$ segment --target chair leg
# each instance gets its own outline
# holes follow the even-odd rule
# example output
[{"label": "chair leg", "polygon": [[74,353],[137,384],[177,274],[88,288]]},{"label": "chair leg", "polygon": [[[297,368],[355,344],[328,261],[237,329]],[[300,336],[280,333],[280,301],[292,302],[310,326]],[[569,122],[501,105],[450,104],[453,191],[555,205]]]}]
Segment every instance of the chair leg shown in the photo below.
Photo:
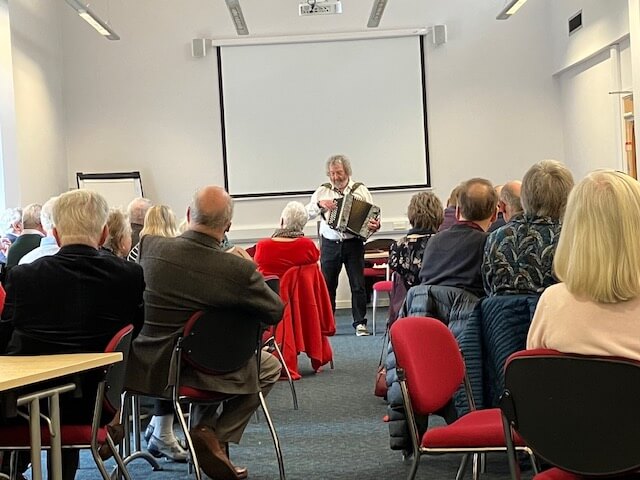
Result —
[{"label": "chair leg", "polygon": [[413,456],[411,468],[408,476],[408,480],[412,480],[415,478],[419,465],[421,457],[420,451],[418,450],[419,451],[414,451]]},{"label": "chair leg", "polygon": [[[122,405],[121,422],[124,428],[124,439],[123,462],[125,466],[131,462],[140,458],[144,459],[151,466],[153,471],[161,471],[164,469],[155,458],[147,452],[142,451],[140,437],[141,433],[140,420],[140,406],[138,396],[125,393]],[[134,450],[131,452],[131,442],[130,440],[133,435]],[[112,479],[116,473],[112,471]],[[128,420],[131,416],[131,422]]]},{"label": "chair leg", "polygon": [[457,472],[456,475],[456,479],[454,480],[462,480],[466,471],[468,464],[470,454],[465,454],[463,456]]},{"label": "chair leg", "polygon": [[479,480],[480,476],[480,454],[476,453],[473,454],[472,467],[472,476],[473,480]]},{"label": "chair leg", "polygon": [[[200,467],[195,451],[191,437],[190,438],[189,428],[184,417],[184,414],[181,407],[179,402],[174,400],[174,410],[178,419],[180,425],[183,431],[189,452],[192,460],[196,478],[198,480],[202,480]],[[190,415],[189,417],[191,421],[192,416]]]},{"label": "chair leg", "polygon": [[372,302],[373,306],[372,310],[373,336],[377,335],[376,334],[376,312],[378,296],[378,291],[374,289],[373,293]]},{"label": "chair leg", "polygon": [[262,409],[270,431],[274,444],[275,449],[279,468],[280,480],[285,480],[285,472],[281,449],[279,439],[268,410],[264,396],[262,392],[259,392],[259,396]]},{"label": "chair leg", "polygon": [[273,343],[274,347],[282,364],[291,390],[293,405],[294,410],[298,410],[298,406],[297,395],[293,381],[288,367],[285,362],[281,351],[277,343],[274,338]]}]

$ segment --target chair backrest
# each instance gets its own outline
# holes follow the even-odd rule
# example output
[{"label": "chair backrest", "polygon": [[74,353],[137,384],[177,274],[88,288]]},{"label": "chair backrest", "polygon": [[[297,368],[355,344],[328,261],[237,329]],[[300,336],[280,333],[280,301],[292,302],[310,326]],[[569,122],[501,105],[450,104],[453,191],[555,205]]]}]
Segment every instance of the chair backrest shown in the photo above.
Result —
[{"label": "chair backrest", "polygon": [[436,319],[427,317],[406,317],[398,319],[391,327],[390,334],[396,360],[396,365],[404,371],[413,409],[418,414],[425,415],[435,412],[444,406],[451,398],[464,379],[464,362],[456,341],[452,334],[442,322]]},{"label": "chair backrest", "polygon": [[123,360],[109,367],[105,380],[106,386],[105,400],[107,408],[113,412],[117,411],[120,407],[121,401],[121,395],[123,391],[129,355],[132,339],[133,325],[127,325],[117,332],[105,348],[105,353],[115,352],[119,352],[123,354]]},{"label": "chair backrest", "polygon": [[544,460],[567,471],[582,475],[610,475],[633,471],[640,468],[640,363],[634,361],[612,357],[584,356],[540,349],[515,353],[507,360],[505,374],[505,392],[501,400],[501,407],[506,417],[527,444]]},{"label": "chair backrest", "polygon": [[365,251],[378,250],[389,251],[390,246],[396,241],[393,239],[378,238],[380,239],[375,239],[367,241],[364,245]]},{"label": "chair backrest", "polygon": [[193,367],[202,371],[213,374],[219,374],[231,372],[237,370],[246,364],[249,359],[255,355],[262,332],[261,325],[256,316],[237,309],[218,309],[209,311],[200,311],[193,314],[186,324],[181,342],[182,358]]}]

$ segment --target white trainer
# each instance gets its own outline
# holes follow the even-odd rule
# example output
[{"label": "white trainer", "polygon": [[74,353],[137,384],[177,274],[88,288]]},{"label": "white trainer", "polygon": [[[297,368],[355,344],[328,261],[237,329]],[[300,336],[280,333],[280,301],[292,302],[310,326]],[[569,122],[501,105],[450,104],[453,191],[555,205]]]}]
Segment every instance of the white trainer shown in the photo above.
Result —
[{"label": "white trainer", "polygon": [[358,324],[356,327],[356,336],[369,336],[370,334],[365,324]]},{"label": "white trainer", "polygon": [[176,439],[170,444],[165,443],[154,435],[152,435],[148,444],[147,449],[151,455],[157,458],[165,457],[170,460],[176,462],[186,462],[188,457],[188,452],[184,449],[182,447]]}]

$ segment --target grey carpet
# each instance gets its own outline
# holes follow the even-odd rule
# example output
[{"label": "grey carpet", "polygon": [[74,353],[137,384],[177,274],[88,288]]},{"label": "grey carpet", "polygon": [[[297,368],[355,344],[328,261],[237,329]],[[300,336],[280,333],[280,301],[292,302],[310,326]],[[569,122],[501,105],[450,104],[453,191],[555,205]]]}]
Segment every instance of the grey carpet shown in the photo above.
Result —
[{"label": "grey carpet", "polygon": [[[314,374],[304,353],[298,358],[302,379],[296,382],[299,405],[299,411],[293,410],[290,391],[287,382],[278,382],[267,400],[282,446],[288,480],[359,479],[405,479],[409,470],[409,462],[404,462],[400,453],[389,449],[387,425],[381,421],[385,411],[385,402],[372,394],[375,374],[383,336],[356,337],[351,326],[350,311],[340,311],[337,316],[338,333],[330,340],[334,351],[335,369],[324,368],[320,373]],[[273,480],[278,478],[278,470],[272,443],[265,420],[261,416],[260,421],[250,423],[240,446],[232,446],[230,456],[234,463],[248,466],[251,480]],[[456,455],[423,456],[416,479],[454,479],[460,456]],[[162,462],[163,471],[153,472],[143,460],[137,460],[128,467],[134,479],[168,480],[173,479],[193,479],[184,464]],[[489,455],[485,479],[509,479],[509,474],[505,456],[500,454]],[[99,475],[88,452],[83,452],[80,470],[76,478],[80,480],[99,479]],[[383,310],[379,318],[387,314]],[[466,476],[471,477],[470,468]]]}]

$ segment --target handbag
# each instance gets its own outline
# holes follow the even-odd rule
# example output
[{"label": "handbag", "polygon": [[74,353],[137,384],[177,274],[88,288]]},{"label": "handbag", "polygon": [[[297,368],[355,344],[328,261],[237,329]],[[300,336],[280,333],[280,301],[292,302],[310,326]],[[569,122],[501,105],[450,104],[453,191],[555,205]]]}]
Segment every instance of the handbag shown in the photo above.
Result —
[{"label": "handbag", "polygon": [[386,350],[388,333],[389,330],[387,326],[383,340],[382,350],[380,356],[378,368],[376,373],[374,389],[374,395],[378,397],[385,398],[387,393],[386,372],[386,368],[383,361],[384,354]]}]

